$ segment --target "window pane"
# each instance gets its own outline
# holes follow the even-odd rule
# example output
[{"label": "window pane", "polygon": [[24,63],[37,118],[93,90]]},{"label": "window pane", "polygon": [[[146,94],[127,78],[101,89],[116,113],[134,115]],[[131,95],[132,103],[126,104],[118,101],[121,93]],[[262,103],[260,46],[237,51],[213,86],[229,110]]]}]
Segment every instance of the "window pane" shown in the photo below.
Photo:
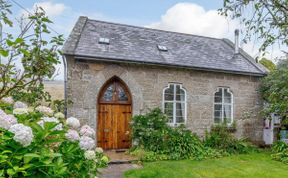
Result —
[{"label": "window pane", "polygon": [[173,103],[165,103],[164,106],[164,113],[169,117],[173,117]]},{"label": "window pane", "polygon": [[128,101],[128,98],[124,90],[121,86],[118,86],[117,90],[118,88],[118,100],[121,101]]},{"label": "window pane", "polygon": [[179,101],[185,101],[185,93],[183,89],[181,89],[180,85],[176,85],[176,100]]},{"label": "window pane", "polygon": [[182,116],[178,117],[176,117],[176,123],[184,123],[184,117]]},{"label": "window pane", "polygon": [[183,117],[184,115],[184,110],[176,110],[176,117],[180,116]]},{"label": "window pane", "polygon": [[227,88],[225,89],[224,90],[224,97],[231,97],[231,94],[229,93]]},{"label": "window pane", "polygon": [[222,118],[222,111],[214,111],[214,118]]},{"label": "window pane", "polygon": [[230,103],[228,104],[233,103],[231,101],[231,97],[224,97],[224,103]]},{"label": "window pane", "polygon": [[220,104],[215,104],[214,109],[215,110],[222,111],[222,105]]},{"label": "window pane", "polygon": [[217,103],[222,103],[222,97],[219,97],[215,96],[214,98],[214,102]]},{"label": "window pane", "polygon": [[169,101],[173,101],[174,99],[174,85],[170,85],[169,88],[166,89],[164,93],[165,97],[164,95],[165,100]]},{"label": "window pane", "polygon": [[222,88],[220,88],[218,92],[215,93],[214,100],[215,103],[222,103]]},{"label": "window pane", "polygon": [[215,96],[220,97],[222,97],[222,88],[219,88],[217,92],[216,91]]},{"label": "window pane", "polygon": [[107,101],[112,101],[113,97],[113,84],[111,84],[106,90],[104,93],[103,98],[102,96],[102,100]]},{"label": "window pane", "polygon": [[168,101],[173,101],[174,99],[174,95],[172,94],[165,94],[165,100]]},{"label": "window pane", "polygon": [[185,103],[176,103],[176,109],[179,110],[184,110],[185,106]]},{"label": "window pane", "polygon": [[228,89],[224,89],[224,103],[231,103],[232,102],[231,99],[232,98],[230,92],[229,94]]},{"label": "window pane", "polygon": [[229,105],[224,105],[223,107],[224,111],[223,114],[224,114],[223,118],[225,119],[226,118],[231,118],[232,117],[231,113],[232,114],[231,110],[231,106]]}]

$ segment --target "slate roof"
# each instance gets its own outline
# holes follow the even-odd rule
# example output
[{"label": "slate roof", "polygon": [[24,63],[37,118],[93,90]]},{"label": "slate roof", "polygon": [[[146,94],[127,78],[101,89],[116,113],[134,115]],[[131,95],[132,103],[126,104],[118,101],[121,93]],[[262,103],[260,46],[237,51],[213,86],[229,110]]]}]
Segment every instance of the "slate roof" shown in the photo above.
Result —
[{"label": "slate roof", "polygon": [[[230,41],[226,39],[220,39],[200,36],[173,32],[113,23],[89,19],[86,17],[80,17],[64,45],[63,50],[64,55],[74,56],[79,59],[135,63],[177,67],[211,71],[242,74],[247,75],[264,76],[268,71],[240,48],[240,54],[234,54],[234,44]],[[99,44],[98,42],[101,37],[110,38],[110,44]],[[168,52],[158,50],[157,45],[167,46]]]}]

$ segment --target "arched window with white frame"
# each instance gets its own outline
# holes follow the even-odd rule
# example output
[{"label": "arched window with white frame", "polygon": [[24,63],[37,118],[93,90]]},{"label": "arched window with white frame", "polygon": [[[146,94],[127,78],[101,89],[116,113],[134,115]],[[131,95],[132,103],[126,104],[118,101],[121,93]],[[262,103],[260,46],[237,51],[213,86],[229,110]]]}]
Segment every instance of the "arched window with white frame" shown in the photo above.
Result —
[{"label": "arched window with white frame", "polygon": [[169,85],[168,83],[168,87],[164,88],[163,93],[163,110],[166,115],[167,115],[168,119],[168,124],[175,126],[186,123],[186,91],[182,86],[181,84],[170,83]]},{"label": "arched window with white frame", "polygon": [[218,87],[218,88],[214,95],[214,123],[226,123],[229,125],[233,123],[233,95],[229,88],[225,87]]}]

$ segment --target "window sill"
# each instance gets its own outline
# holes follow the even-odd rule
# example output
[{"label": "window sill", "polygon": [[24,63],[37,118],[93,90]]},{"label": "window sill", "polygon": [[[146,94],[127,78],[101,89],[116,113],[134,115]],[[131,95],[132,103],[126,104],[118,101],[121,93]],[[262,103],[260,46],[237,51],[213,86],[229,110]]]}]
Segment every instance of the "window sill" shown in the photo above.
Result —
[{"label": "window sill", "polygon": [[[233,126],[231,125],[233,124],[229,124],[224,127],[226,128],[228,132],[233,133],[235,133],[237,130],[238,129]],[[223,124],[213,124],[216,126],[220,126]]]}]

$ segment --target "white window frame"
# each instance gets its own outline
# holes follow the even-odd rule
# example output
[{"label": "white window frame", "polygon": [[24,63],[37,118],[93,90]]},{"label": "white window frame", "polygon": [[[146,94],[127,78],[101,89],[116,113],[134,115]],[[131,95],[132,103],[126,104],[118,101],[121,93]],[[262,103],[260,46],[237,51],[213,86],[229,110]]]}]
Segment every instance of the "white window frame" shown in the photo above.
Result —
[{"label": "white window frame", "polygon": [[[214,124],[220,124],[224,122],[224,111],[223,106],[228,105],[232,106],[231,107],[231,122],[226,124],[229,126],[231,126],[233,124],[234,120],[234,109],[233,111],[234,105],[234,98],[233,94],[230,89],[229,87],[217,87],[217,89],[214,93],[213,98],[213,120]],[[220,105],[221,103],[222,109],[221,118],[221,122],[219,123],[215,123],[215,105]],[[224,89],[227,89],[227,92],[230,93],[231,97],[231,103],[229,104],[230,103],[225,103],[224,100]],[[215,94],[221,89],[222,89],[222,93],[221,93],[222,95],[221,102],[217,103],[216,101],[215,103]]]},{"label": "white window frame", "polygon": [[[182,124],[186,125],[187,117],[187,94],[186,89],[182,87],[182,84],[176,83],[169,83],[168,86],[163,89],[163,93],[162,104],[163,114],[165,111],[165,103],[173,103],[173,122],[171,123],[168,122],[168,125],[173,126],[177,126]],[[184,122],[182,123],[176,123],[176,103],[184,103]],[[174,85],[173,101],[169,101],[165,100],[165,90],[170,88],[171,85]],[[180,86],[180,90],[183,90],[184,92],[184,102],[182,101],[177,101],[176,98],[176,86]]]}]

